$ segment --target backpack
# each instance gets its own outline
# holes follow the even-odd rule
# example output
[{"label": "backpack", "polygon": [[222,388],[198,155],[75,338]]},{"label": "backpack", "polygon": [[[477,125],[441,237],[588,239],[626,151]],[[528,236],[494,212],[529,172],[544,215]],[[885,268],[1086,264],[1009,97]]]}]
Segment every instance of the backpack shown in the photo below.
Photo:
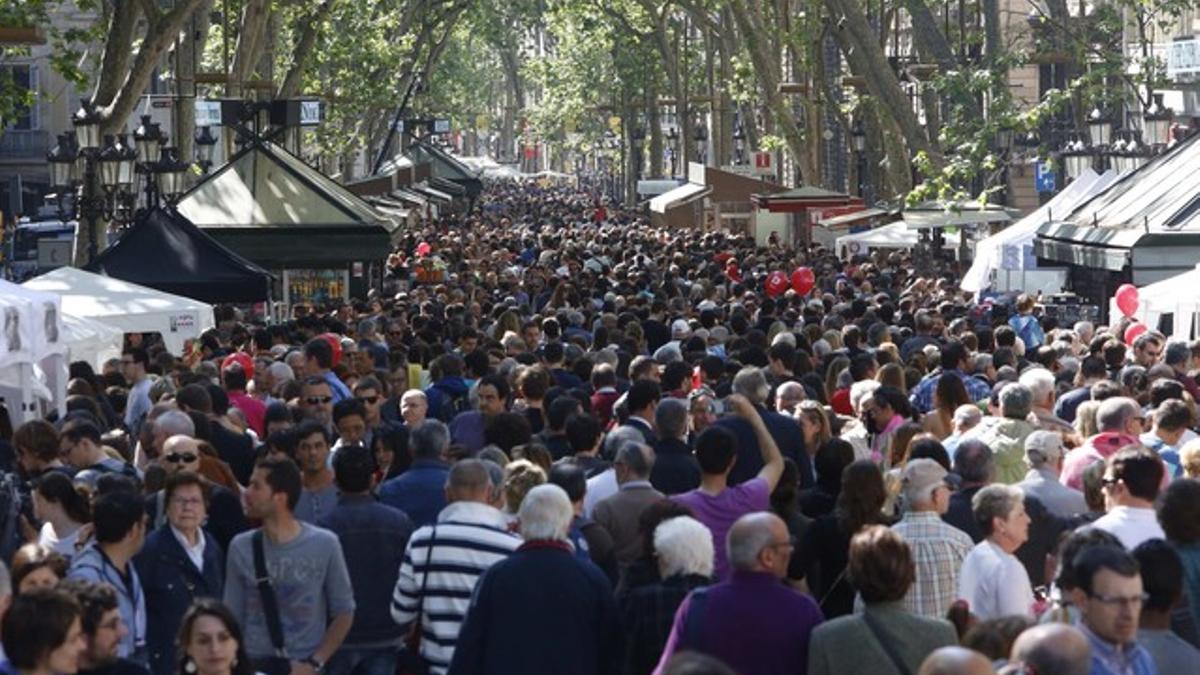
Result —
[{"label": "backpack", "polygon": [[459,413],[471,410],[469,392],[465,392],[456,396],[446,389],[436,386],[432,387],[439,393],[440,401],[437,417],[440,421],[449,424]]}]

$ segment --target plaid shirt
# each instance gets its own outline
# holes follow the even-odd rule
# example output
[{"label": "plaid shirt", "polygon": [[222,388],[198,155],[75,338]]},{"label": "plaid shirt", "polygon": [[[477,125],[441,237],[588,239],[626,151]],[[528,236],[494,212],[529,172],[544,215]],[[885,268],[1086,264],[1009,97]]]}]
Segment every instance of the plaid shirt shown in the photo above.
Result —
[{"label": "plaid shirt", "polygon": [[920,412],[929,412],[933,407],[933,396],[939,379],[943,373],[953,373],[959,376],[963,383],[972,402],[977,402],[990,398],[991,394],[991,386],[982,380],[966,374],[959,370],[944,370],[938,369],[928,375],[919,383],[910,396],[910,404]]},{"label": "plaid shirt", "polygon": [[908,543],[914,558],[916,570],[916,580],[903,601],[904,608],[914,614],[931,618],[943,619],[958,593],[958,576],[964,560],[974,545],[970,537],[959,529],[945,523],[935,512],[909,512],[892,529]]},{"label": "plaid shirt", "polygon": [[691,574],[687,575],[676,574],[658,583],[642,586],[633,590],[622,604],[622,609],[627,640],[626,664],[628,673],[648,673],[655,669],[672,629],[676,612],[682,602],[691,591],[710,584],[711,580],[700,575]]}]

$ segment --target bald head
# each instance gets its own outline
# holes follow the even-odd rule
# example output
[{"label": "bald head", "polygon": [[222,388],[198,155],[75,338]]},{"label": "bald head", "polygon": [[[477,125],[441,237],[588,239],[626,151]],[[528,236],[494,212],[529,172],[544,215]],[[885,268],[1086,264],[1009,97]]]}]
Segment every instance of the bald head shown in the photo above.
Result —
[{"label": "bald head", "polygon": [[[728,532],[726,540],[728,560],[733,569],[740,571],[777,571],[772,569],[771,560],[764,560],[763,552],[770,549],[772,553],[783,543],[790,541],[786,525],[778,516],[768,512],[755,512],[743,516],[737,520]],[[786,560],[783,567],[786,571]]]},{"label": "bald head", "polygon": [[1052,623],[1032,627],[1021,633],[1013,644],[1010,661],[1028,664],[1037,673],[1054,673],[1058,675],[1087,675],[1090,671],[1091,660],[1089,647],[1086,637],[1075,627],[1065,624]]},{"label": "bald head", "polygon": [[993,675],[994,671],[991,664],[987,658],[981,654],[972,650],[957,646],[946,646],[938,649],[929,654],[920,667],[918,675]]},{"label": "bald head", "polygon": [[176,473],[182,471],[199,471],[200,446],[197,440],[188,436],[180,434],[171,436],[164,441],[162,454],[159,462],[168,473]]}]

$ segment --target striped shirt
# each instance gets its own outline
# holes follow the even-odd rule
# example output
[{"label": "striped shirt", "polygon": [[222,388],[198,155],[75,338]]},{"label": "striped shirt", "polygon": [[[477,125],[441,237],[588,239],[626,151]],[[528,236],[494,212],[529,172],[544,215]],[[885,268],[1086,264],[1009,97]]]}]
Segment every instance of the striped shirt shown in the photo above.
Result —
[{"label": "striped shirt", "polygon": [[517,549],[523,540],[506,530],[507,520],[499,510],[485,504],[474,502],[453,502],[440,511],[436,525],[421,526],[411,537],[400,568],[391,608],[392,617],[400,625],[410,624],[420,611],[422,626],[421,655],[429,662],[431,672],[440,675],[446,672],[452,659],[456,641],[478,578],[490,567]]},{"label": "striped shirt", "polygon": [[945,617],[948,609],[957,597],[959,572],[964,560],[974,545],[970,537],[959,529],[944,522],[935,512],[909,512],[892,529],[908,543],[914,558],[916,573],[915,581],[901,604],[906,610],[916,615],[940,619]]}]

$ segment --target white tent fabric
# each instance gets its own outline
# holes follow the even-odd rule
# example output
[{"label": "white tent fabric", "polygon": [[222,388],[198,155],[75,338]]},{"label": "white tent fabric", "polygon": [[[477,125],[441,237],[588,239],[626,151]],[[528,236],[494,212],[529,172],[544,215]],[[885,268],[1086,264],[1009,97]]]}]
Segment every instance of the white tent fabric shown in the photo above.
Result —
[{"label": "white tent fabric", "polygon": [[0,393],[14,426],[42,416],[52,407],[65,414],[66,383],[68,372],[65,337],[60,298],[54,294],[35,291],[4,281],[0,281],[0,314],[3,318],[2,350],[0,354]]},{"label": "white tent fabric", "polygon": [[[1118,178],[1119,174],[1112,170],[1098,176],[1090,167],[1062,191],[1035,211],[997,233],[983,239],[976,244],[973,264],[962,279],[961,288],[969,292],[977,293],[988,288],[991,283],[992,272],[1003,267],[1025,268],[1024,247],[1031,246],[1039,227],[1049,221],[1054,214],[1065,216],[1086,200],[1104,190]],[[1005,263],[1006,249],[1014,260]]]},{"label": "white tent fabric", "polygon": [[112,327],[124,333],[139,332],[156,332],[161,334],[166,347],[172,354],[181,355],[187,340],[196,338],[206,330],[215,327],[215,319],[212,306],[192,299],[163,292],[74,268],[64,267],[27,281],[23,286],[28,289],[61,295],[63,311],[74,316],[89,318]]},{"label": "white tent fabric", "polygon": [[[835,244],[835,249],[841,257],[866,254],[872,249],[880,248],[911,249],[915,247],[919,240],[920,231],[909,229],[907,224],[902,220],[874,229],[838,237]],[[960,242],[960,233],[945,233],[944,249],[957,249]]]},{"label": "white tent fabric", "polygon": [[[1175,337],[1190,339],[1196,330],[1196,319],[1200,312],[1200,295],[1197,291],[1200,287],[1200,263],[1195,269],[1139,288],[1139,305],[1134,317],[1152,329],[1157,329],[1161,318],[1165,314],[1172,314],[1171,335]],[[1116,305],[1115,297],[1109,299],[1109,311],[1110,321],[1114,322],[1122,315]]]},{"label": "white tent fabric", "polygon": [[92,319],[72,315],[63,314],[63,323],[65,334],[64,340],[66,344],[70,362],[84,361],[92,365],[96,372],[100,372],[106,360],[120,357],[123,341],[123,332],[119,329]]}]

